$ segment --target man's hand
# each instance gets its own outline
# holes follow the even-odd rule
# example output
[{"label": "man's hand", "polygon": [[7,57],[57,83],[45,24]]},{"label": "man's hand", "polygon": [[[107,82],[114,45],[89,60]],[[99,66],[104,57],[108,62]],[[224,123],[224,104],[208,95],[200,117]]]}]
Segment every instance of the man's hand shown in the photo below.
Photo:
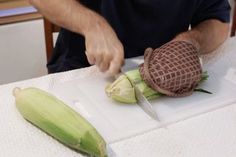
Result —
[{"label": "man's hand", "polygon": [[85,37],[86,41],[86,53],[89,63],[97,65],[102,72],[107,72],[111,75],[114,75],[118,73],[123,63],[124,59],[124,53],[123,46],[117,37],[115,33],[111,27],[105,19],[101,16],[95,12],[89,9],[82,5],[79,1],[75,0],[29,0],[39,11],[51,21],[56,24],[67,29],[77,33],[81,34]]},{"label": "man's hand", "polygon": [[123,65],[124,59],[124,52],[122,43],[120,42],[112,28],[107,24],[106,24],[102,22],[96,25],[85,33],[86,47],[86,53],[88,60],[91,65],[95,64],[102,72],[108,72],[109,75],[113,75],[117,74],[120,70],[121,66]]}]

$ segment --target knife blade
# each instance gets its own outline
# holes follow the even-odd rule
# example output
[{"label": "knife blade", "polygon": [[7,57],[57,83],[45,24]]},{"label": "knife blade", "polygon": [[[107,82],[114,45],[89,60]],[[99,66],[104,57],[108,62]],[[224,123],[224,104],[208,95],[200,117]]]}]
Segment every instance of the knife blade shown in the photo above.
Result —
[{"label": "knife blade", "polygon": [[131,81],[125,72],[122,71],[124,70],[121,70],[121,74],[125,75],[130,82],[134,89],[136,98],[137,100],[137,104],[141,107],[143,111],[147,114],[153,119],[159,122],[160,122],[159,118],[156,112],[153,107],[150,103],[142,93],[138,87],[137,87],[135,82]]}]

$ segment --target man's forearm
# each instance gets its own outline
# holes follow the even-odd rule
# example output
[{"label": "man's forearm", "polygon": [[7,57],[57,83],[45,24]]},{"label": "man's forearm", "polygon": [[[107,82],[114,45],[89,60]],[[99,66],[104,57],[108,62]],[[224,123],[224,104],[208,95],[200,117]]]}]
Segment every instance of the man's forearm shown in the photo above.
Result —
[{"label": "man's forearm", "polygon": [[229,33],[229,25],[228,23],[224,23],[218,20],[206,20],[195,27],[189,31],[179,34],[175,39],[176,40],[187,40],[193,43],[199,50],[200,54],[205,54],[213,51],[225,41]]},{"label": "man's forearm", "polygon": [[75,0],[29,0],[31,4],[35,6],[39,11],[42,14],[51,21],[56,24],[60,26],[70,30],[84,35],[89,31],[96,25],[96,27],[100,27],[108,26],[108,25],[105,19],[100,16],[100,15],[89,9],[85,7],[77,1]]},{"label": "man's forearm", "polygon": [[88,61],[91,65],[96,65],[100,71],[105,72],[111,75],[115,75],[119,72],[124,60],[124,51],[123,46],[117,36],[115,32],[105,19],[101,16],[95,12],[89,9],[84,6],[77,0],[29,0],[39,11],[51,21],[58,25],[63,27],[74,32],[82,34],[85,38],[85,53],[87,57]]}]

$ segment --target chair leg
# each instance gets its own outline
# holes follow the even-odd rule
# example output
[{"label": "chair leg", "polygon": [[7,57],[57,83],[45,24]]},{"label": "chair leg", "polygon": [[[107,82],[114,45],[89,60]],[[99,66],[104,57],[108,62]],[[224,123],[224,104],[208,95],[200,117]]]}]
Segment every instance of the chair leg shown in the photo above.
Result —
[{"label": "chair leg", "polygon": [[44,30],[45,36],[46,52],[47,62],[49,61],[52,54],[53,48],[53,24],[46,19],[44,17]]},{"label": "chair leg", "polygon": [[235,36],[236,30],[236,0],[235,0],[234,11],[233,19],[231,31],[231,37],[234,36]]}]

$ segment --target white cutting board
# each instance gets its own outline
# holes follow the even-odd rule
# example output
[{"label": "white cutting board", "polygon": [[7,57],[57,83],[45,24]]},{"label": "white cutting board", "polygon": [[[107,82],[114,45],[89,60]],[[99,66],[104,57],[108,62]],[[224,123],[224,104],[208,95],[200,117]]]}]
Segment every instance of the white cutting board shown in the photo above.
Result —
[{"label": "white cutting board", "polygon": [[[95,126],[96,128],[102,135],[108,143],[112,143],[152,130],[161,126],[159,123],[153,120],[136,104],[121,104],[113,101],[106,96],[104,88],[112,80],[98,72],[88,76],[76,78],[68,81],[58,81],[51,86],[50,91],[76,110]],[[214,67],[211,67],[211,69],[207,69],[210,76],[209,80],[201,85],[200,87],[210,91],[213,93],[212,95],[196,92],[192,96],[181,98],[177,98],[163,97],[151,102],[163,123],[167,125],[207,112],[229,105],[236,101],[236,85],[233,79],[228,79],[226,75],[228,75],[227,71],[231,71],[231,75],[236,68],[230,66],[226,71],[225,76],[219,75]],[[141,57],[136,59],[128,60],[124,69],[125,71],[136,68],[143,61]]]}]

